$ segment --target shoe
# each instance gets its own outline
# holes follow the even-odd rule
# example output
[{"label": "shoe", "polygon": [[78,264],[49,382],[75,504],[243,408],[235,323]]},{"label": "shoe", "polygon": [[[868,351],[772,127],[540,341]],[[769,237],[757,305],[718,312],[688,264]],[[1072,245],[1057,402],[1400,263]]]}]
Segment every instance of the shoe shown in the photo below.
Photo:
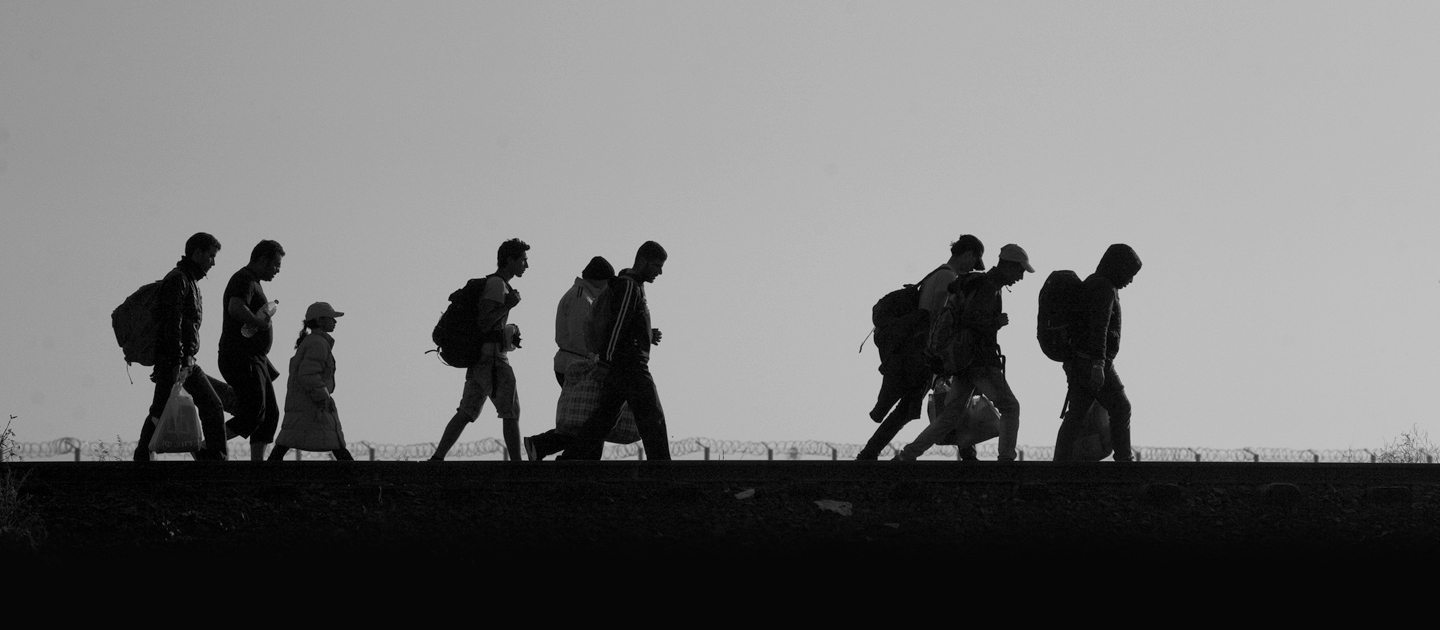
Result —
[{"label": "shoe", "polygon": [[532,462],[541,461],[535,446],[533,437],[525,437],[523,440],[523,447],[528,460]]}]

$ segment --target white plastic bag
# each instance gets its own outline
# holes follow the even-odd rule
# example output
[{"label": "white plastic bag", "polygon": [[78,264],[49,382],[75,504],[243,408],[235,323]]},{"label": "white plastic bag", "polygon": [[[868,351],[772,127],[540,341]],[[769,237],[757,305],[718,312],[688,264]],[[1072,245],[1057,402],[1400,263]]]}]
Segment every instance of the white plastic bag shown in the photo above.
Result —
[{"label": "white plastic bag", "polygon": [[200,451],[205,445],[202,428],[197,408],[191,395],[184,389],[183,384],[188,376],[188,371],[182,371],[177,378],[162,415],[156,423],[156,430],[150,441],[149,450],[154,453],[184,453]]}]

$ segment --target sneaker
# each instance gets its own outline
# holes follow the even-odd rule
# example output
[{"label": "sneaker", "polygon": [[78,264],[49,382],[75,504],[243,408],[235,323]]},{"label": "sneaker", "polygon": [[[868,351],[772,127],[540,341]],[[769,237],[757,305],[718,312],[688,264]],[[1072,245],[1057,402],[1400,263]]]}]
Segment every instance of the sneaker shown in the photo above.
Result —
[{"label": "sneaker", "polygon": [[532,462],[541,461],[535,446],[533,437],[525,437],[523,440],[523,447],[528,460]]}]

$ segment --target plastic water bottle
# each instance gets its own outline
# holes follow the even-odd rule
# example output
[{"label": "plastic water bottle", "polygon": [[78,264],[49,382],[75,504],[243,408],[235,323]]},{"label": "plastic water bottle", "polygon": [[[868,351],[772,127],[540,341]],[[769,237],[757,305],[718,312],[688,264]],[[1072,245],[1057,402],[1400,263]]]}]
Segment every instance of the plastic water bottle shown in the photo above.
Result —
[{"label": "plastic water bottle", "polygon": [[[269,321],[278,309],[278,299],[267,303],[261,308],[261,312],[257,315],[264,321]],[[260,328],[251,324],[245,324],[242,328],[241,333],[244,338],[251,338]]]}]

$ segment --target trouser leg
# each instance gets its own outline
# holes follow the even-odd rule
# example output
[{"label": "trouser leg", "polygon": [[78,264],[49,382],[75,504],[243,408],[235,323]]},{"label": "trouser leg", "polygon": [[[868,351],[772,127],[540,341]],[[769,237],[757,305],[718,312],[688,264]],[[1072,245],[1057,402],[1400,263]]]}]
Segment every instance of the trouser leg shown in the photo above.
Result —
[{"label": "trouser leg", "polygon": [[1114,452],[1114,461],[1131,461],[1133,457],[1130,429],[1131,413],[1131,405],[1122,383],[1112,364],[1107,362],[1105,382],[1095,396],[1095,400],[1109,413],[1110,430]]},{"label": "trouser leg", "polygon": [[282,461],[286,454],[290,451],[289,447],[277,445],[270,452],[267,461],[274,462]]},{"label": "trouser leg", "polygon": [[184,386],[194,400],[199,415],[206,444],[204,449],[194,455],[196,460],[227,460],[228,450],[225,432],[223,407],[218,395],[210,384],[210,380],[198,365],[192,367],[190,375]]},{"label": "trouser leg", "polygon": [[626,400],[635,418],[636,426],[641,436],[646,458],[653,461],[667,461],[671,459],[668,430],[656,387],[648,367],[633,374],[627,379],[630,383]]},{"label": "trouser leg", "polygon": [[876,460],[880,454],[909,422],[920,417],[920,411],[923,406],[924,398],[930,387],[930,377],[911,381],[908,385],[899,401],[880,425],[857,456],[856,460]]},{"label": "trouser leg", "polygon": [[998,460],[1003,461],[1014,461],[1016,457],[1016,444],[1020,419],[1020,407],[1001,369],[997,368],[982,368],[973,380],[976,392],[988,398],[1000,414],[1000,422],[998,440]]},{"label": "trouser leg", "polygon": [[521,438],[518,418],[502,418],[502,434],[510,461],[515,462],[523,461],[523,457],[521,453]]},{"label": "trouser leg", "polygon": [[350,452],[345,447],[331,451],[337,461],[354,461],[354,458]]},{"label": "trouser leg", "polygon": [[133,456],[134,461],[150,461],[151,457],[149,450],[150,441],[157,428],[149,415],[143,422],[142,427]]},{"label": "trouser leg", "polygon": [[[559,459],[599,460],[603,455],[604,440],[618,422],[622,406],[634,395],[636,401],[631,403],[631,411],[635,415],[637,428],[647,451],[653,450],[657,442],[665,446],[660,449],[668,459],[668,438],[665,434],[663,412],[659,411],[658,397],[651,394],[655,409],[643,422],[641,418],[641,411],[635,407],[641,400],[631,392],[640,383],[647,382],[652,393],[655,387],[646,367],[617,364],[608,368],[602,380],[596,407],[579,430]],[[643,378],[638,375],[643,369]]]}]

